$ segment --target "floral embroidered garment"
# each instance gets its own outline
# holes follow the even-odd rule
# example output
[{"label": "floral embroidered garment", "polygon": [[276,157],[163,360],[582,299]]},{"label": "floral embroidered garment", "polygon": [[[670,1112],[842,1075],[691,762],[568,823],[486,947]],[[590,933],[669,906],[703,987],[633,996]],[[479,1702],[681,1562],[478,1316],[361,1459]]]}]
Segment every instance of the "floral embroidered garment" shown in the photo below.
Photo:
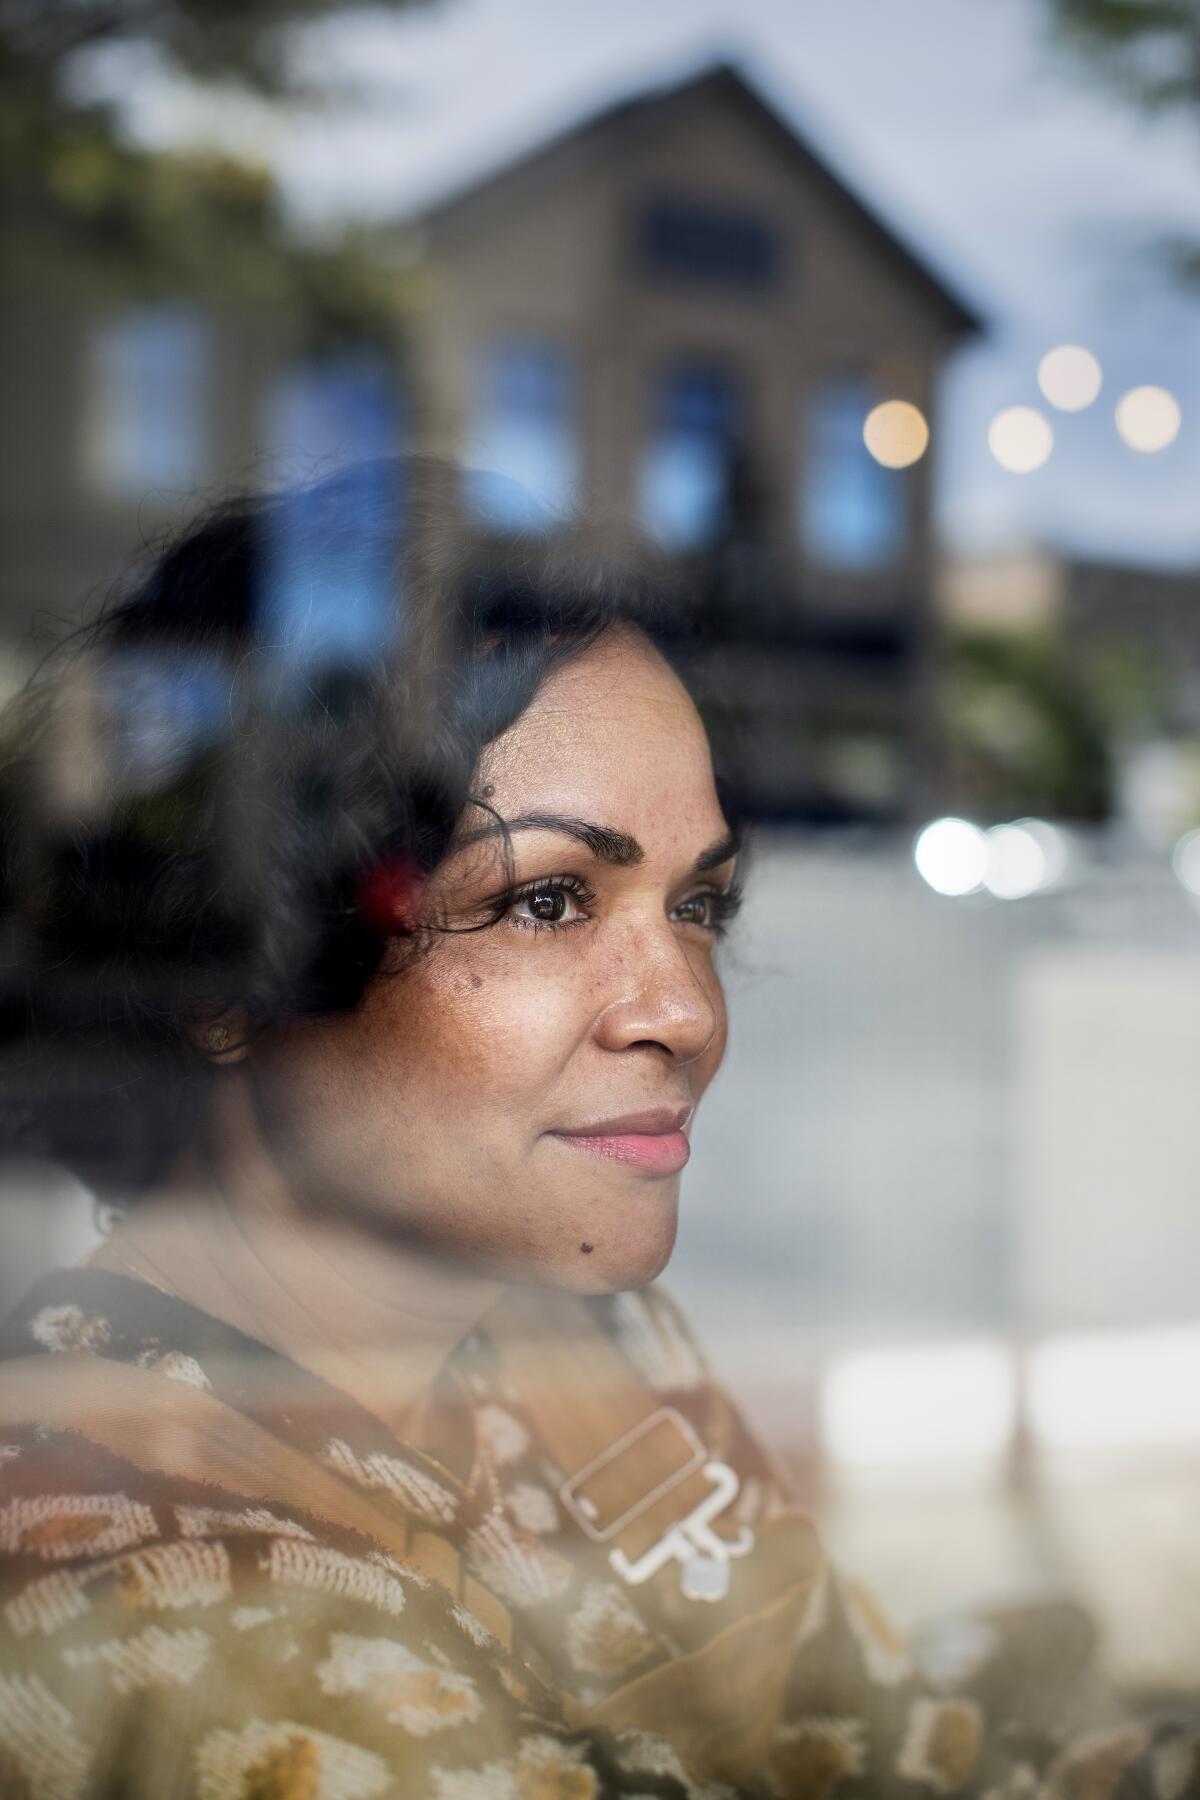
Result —
[{"label": "floral embroidered garment", "polygon": [[1044,1614],[1035,1635],[980,1629],[957,1688],[923,1681],[868,1594],[827,1568],[814,1529],[709,1372],[675,1307],[656,1290],[592,1300],[530,1292],[508,1299],[459,1345],[431,1393],[419,1444],[403,1444],[357,1402],[232,1328],[136,1280],[86,1268],[51,1276],[33,1292],[0,1337],[0,1554],[0,1795],[52,1800],[98,1795],[236,1800],[349,1800],[430,1795],[435,1800],[592,1800],[601,1796],[783,1796],[806,1800],[958,1794],[1172,1800],[1200,1795],[1195,1740],[1182,1730],[1116,1723],[1067,1738],[1058,1727],[1085,1689],[1086,1630],[1074,1613]]}]

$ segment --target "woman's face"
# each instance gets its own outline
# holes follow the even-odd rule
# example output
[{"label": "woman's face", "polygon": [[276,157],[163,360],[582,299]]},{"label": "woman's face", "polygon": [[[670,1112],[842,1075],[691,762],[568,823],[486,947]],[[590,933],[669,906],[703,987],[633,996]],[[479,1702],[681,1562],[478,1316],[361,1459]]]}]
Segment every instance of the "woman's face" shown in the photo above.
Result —
[{"label": "woman's face", "polygon": [[[302,1191],[327,1204],[331,1193],[376,1229],[398,1229],[500,1276],[604,1292],[646,1283],[664,1267],[674,1243],[680,1177],[692,1115],[723,1058],[727,1025],[715,957],[721,921],[732,910],[733,844],[717,798],[706,737],[694,705],[663,659],[637,634],[620,629],[550,676],[524,714],[487,751],[473,789],[509,825],[509,863],[489,812],[472,807],[461,822],[456,849],[434,874],[424,902],[446,927],[399,973],[377,975],[354,1013],[274,1030],[253,1053],[253,1074],[289,1145],[289,1166]],[[514,897],[497,923],[471,931],[491,914],[510,881]]]}]

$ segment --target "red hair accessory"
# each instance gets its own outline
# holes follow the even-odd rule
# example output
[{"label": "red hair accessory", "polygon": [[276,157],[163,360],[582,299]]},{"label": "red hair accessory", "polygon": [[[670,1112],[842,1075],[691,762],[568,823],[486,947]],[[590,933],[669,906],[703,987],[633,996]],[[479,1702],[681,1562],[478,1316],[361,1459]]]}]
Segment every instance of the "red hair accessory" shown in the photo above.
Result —
[{"label": "red hair accessory", "polygon": [[383,937],[411,930],[415,927],[420,903],[427,879],[412,860],[402,855],[394,855],[383,859],[368,871],[359,883],[358,908],[363,917]]}]

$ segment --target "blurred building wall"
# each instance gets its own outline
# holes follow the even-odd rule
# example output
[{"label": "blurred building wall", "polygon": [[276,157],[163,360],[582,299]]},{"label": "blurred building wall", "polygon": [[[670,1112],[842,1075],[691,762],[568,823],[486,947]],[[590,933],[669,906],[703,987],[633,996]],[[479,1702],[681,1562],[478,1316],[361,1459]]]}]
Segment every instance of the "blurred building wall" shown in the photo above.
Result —
[{"label": "blurred building wall", "polygon": [[140,550],[216,495],[270,478],[266,452],[268,399],[295,347],[271,315],[244,308],[213,309],[183,297],[150,302],[132,292],[37,295],[9,290],[0,304],[0,356],[8,422],[0,453],[0,644],[10,685],[33,659],[35,632],[51,639],[95,603]]},{"label": "blurred building wall", "polygon": [[[873,463],[862,441],[862,424],[875,401],[904,398],[935,420],[938,374],[954,346],[977,322],[731,69],[723,68],[618,106],[427,214],[427,303],[414,320],[422,439],[432,448],[494,467],[503,460],[487,397],[504,355],[542,356],[560,371],[559,431],[572,442],[577,496],[586,521],[619,537],[634,523],[658,539],[688,573],[723,650],[722,672],[749,724],[751,808],[764,816],[889,819],[919,811],[931,754],[935,563],[931,457],[900,470]],[[512,474],[526,477],[537,462],[535,418],[512,426]],[[503,531],[502,508],[478,523]],[[554,530],[554,494],[540,529]]]}]

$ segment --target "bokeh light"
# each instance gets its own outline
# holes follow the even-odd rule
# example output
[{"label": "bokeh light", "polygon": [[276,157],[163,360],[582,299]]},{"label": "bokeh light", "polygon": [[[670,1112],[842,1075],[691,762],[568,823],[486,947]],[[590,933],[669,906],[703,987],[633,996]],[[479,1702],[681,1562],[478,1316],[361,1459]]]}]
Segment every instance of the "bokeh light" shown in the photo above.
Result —
[{"label": "bokeh light", "polygon": [[1047,865],[1045,853],[1035,836],[1018,823],[995,826],[986,833],[988,856],[983,883],[994,897],[1005,899],[1022,898],[1036,892],[1045,882]]},{"label": "bokeh light", "polygon": [[836,1462],[857,1465],[999,1457],[1007,1447],[1015,1421],[1015,1385],[1011,1362],[1001,1345],[985,1341],[852,1353],[832,1363],[822,1393],[823,1430],[830,1454]]},{"label": "bokeh light", "polygon": [[976,891],[982,886],[988,863],[988,848],[984,833],[969,821],[954,817],[946,817],[929,823],[918,835],[913,850],[914,862],[918,872],[930,887],[940,894],[957,897]]},{"label": "bokeh light", "polygon": [[1186,1327],[1068,1336],[1040,1345],[1031,1361],[1028,1393],[1030,1422],[1035,1439],[1053,1449],[1092,1450],[1179,1442],[1200,1443],[1200,1330]]},{"label": "bokeh light", "polygon": [[1033,472],[1046,462],[1053,448],[1054,438],[1052,428],[1044,415],[1034,408],[1026,406],[1013,406],[1002,411],[993,418],[988,433],[988,443],[994,458],[1008,472],[1021,474]]},{"label": "bokeh light", "polygon": [[987,864],[983,879],[985,887],[997,899],[1018,899],[1045,890],[1057,884],[1066,872],[1069,859],[1067,843],[1061,831],[1042,820],[1025,818],[1013,822],[994,826],[986,832]]},{"label": "bokeh light", "polygon": [[929,427],[921,410],[909,402],[893,399],[881,403],[873,408],[865,421],[863,435],[867,448],[876,461],[885,467],[899,469],[910,466],[919,460],[926,450],[929,440]]},{"label": "bokeh light", "polygon": [[1136,451],[1148,454],[1158,452],[1168,447],[1178,435],[1182,420],[1181,408],[1174,395],[1160,386],[1145,385],[1128,391],[1120,398],[1115,411],[1117,429],[1128,446]]},{"label": "bokeh light", "polygon": [[1180,883],[1191,895],[1200,898],[1200,829],[1195,829],[1182,836],[1174,848],[1172,863],[1175,874]]},{"label": "bokeh light", "polygon": [[1091,352],[1081,346],[1066,343],[1053,349],[1043,355],[1038,370],[1038,384],[1047,401],[1060,410],[1070,412],[1083,410],[1095,401],[1102,386],[1102,372],[1099,362]]}]

